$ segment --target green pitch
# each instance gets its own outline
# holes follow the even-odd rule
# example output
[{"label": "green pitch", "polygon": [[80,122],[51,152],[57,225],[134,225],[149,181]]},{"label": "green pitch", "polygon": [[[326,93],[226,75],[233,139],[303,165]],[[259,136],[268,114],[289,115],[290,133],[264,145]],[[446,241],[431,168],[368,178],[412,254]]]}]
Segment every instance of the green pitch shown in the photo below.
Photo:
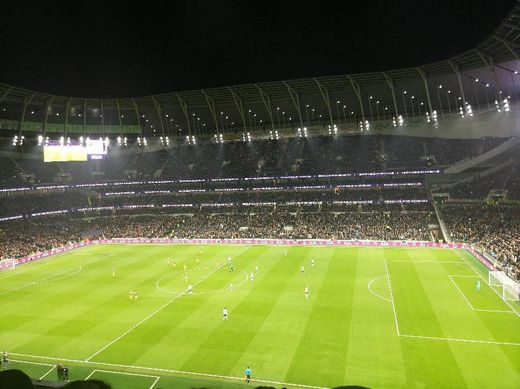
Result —
[{"label": "green pitch", "polygon": [[[101,378],[117,388],[244,388],[244,368],[252,367],[253,386],[296,387],[332,387],[344,385],[361,385],[369,387],[487,387],[520,388],[520,304],[503,301],[487,284],[487,271],[470,255],[461,251],[433,249],[244,246],[104,245],[85,248],[0,273],[0,352],[4,349],[11,355],[11,368],[20,368],[35,378],[56,380],[55,364],[61,362],[70,368],[70,379]],[[138,293],[138,301],[128,299],[130,290]],[[223,307],[229,310],[228,320],[223,320]],[[235,270],[231,272],[227,257],[231,257]],[[476,281],[481,276],[481,291],[476,290]],[[185,293],[192,284],[192,294]]]}]

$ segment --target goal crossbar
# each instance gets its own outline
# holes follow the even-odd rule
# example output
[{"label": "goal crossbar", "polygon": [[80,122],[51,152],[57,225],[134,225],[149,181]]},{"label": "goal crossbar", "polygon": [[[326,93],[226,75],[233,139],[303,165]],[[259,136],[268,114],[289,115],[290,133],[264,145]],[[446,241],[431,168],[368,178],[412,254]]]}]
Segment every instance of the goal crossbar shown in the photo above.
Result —
[{"label": "goal crossbar", "polygon": [[501,288],[501,295],[504,300],[515,301],[520,301],[520,283],[513,280],[502,271],[489,271],[489,285],[492,287],[497,287]]},{"label": "goal crossbar", "polygon": [[4,259],[0,260],[0,271],[9,270],[15,269],[15,268],[17,264],[17,260],[15,259],[7,258],[9,259]]}]

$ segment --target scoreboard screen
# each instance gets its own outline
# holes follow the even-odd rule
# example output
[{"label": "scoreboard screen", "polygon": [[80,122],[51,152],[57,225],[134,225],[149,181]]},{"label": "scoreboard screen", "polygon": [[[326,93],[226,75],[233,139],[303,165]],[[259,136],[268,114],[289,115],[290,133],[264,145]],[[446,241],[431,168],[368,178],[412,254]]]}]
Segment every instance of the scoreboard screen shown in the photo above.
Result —
[{"label": "scoreboard screen", "polygon": [[87,161],[88,159],[85,147],[80,145],[44,145],[44,162],[55,162],[78,161]]},{"label": "scoreboard screen", "polygon": [[55,142],[44,145],[43,152],[44,162],[55,162],[82,161],[106,159],[108,156],[108,145],[102,139],[96,140],[92,140],[88,139],[84,145],[76,141],[73,143],[66,144]]}]

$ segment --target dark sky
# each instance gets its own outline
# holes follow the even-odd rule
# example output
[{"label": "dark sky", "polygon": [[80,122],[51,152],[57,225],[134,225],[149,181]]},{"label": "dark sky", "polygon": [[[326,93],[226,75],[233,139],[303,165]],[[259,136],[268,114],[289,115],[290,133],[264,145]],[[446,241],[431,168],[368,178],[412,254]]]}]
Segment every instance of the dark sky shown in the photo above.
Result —
[{"label": "dark sky", "polygon": [[237,84],[314,76],[364,72],[418,65],[445,58],[473,47],[489,35],[515,4],[515,0],[403,0],[371,1],[347,0],[335,2],[323,0],[308,1],[238,0],[172,0],[168,1],[92,0],[77,2],[54,1],[0,0],[0,81],[44,92],[83,97],[124,97]]}]

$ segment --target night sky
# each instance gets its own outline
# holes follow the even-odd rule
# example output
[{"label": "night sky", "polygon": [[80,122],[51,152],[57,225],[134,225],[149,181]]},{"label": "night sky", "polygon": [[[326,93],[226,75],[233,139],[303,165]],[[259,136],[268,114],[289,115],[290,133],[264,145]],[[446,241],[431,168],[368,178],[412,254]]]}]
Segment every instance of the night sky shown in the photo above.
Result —
[{"label": "night sky", "polygon": [[45,92],[82,97],[127,97],[174,91],[296,78],[383,70],[419,65],[445,58],[474,47],[489,35],[515,4],[516,0],[437,0],[337,1],[205,0],[173,1],[88,0],[80,2],[0,0],[0,82]]}]

